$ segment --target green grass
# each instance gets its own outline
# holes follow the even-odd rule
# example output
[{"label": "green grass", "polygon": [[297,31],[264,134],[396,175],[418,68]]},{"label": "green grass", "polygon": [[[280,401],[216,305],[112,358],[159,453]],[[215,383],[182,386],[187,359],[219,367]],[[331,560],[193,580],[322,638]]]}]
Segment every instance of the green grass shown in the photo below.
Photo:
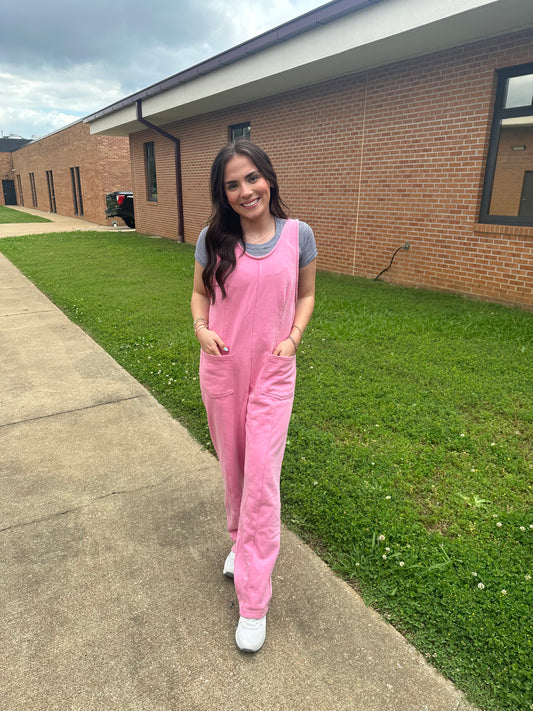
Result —
[{"label": "green grass", "polygon": [[38,216],[16,210],[14,210],[4,206],[0,206],[0,224],[28,223],[51,222],[48,219]]},{"label": "green grass", "polygon": [[[531,450],[533,427],[533,315],[528,312],[443,294],[396,287],[387,284],[322,273],[318,275],[316,310],[298,354],[298,385],[282,477],[283,520],[308,542],[439,669],[459,686],[476,705],[488,711],[530,711],[533,700],[532,636],[533,582],[533,461]],[[189,306],[193,266],[193,247],[131,234],[85,232],[2,239],[0,250],[143,384],[208,448],[208,431],[198,385],[198,346],[193,336]]]}]

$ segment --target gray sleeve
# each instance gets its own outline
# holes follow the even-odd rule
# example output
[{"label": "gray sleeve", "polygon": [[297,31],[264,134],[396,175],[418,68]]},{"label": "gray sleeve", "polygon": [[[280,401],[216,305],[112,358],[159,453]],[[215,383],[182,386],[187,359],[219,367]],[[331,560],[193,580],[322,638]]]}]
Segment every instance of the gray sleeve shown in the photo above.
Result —
[{"label": "gray sleeve", "polygon": [[306,222],[299,221],[299,268],[305,267],[315,259],[318,254],[314,235],[311,227]]},{"label": "gray sleeve", "polygon": [[201,266],[205,268],[208,260],[206,247],[205,242],[207,227],[201,231],[196,244],[195,253],[195,259]]}]

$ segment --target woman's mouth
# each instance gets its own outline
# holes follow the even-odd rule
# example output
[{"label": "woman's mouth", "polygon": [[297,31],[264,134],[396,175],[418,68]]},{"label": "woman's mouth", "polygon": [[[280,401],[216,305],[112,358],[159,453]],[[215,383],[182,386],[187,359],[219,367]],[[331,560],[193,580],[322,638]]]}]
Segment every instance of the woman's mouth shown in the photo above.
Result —
[{"label": "woman's mouth", "polygon": [[260,199],[261,198],[256,198],[246,203],[242,203],[242,207],[249,209],[254,207],[259,203]]}]

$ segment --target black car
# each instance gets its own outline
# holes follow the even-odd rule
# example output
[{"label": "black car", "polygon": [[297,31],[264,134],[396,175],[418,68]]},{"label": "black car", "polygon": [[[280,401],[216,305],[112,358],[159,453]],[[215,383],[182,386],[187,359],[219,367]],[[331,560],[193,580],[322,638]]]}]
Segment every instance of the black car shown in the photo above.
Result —
[{"label": "black car", "polygon": [[133,199],[133,193],[129,191],[117,191],[106,195],[106,217],[120,217],[128,227],[133,228],[135,227],[135,223]]}]

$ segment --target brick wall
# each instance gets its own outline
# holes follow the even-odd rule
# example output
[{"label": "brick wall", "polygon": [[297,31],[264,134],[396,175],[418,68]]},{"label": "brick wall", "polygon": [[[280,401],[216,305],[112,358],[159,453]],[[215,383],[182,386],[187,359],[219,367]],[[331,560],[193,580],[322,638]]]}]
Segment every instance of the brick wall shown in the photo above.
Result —
[{"label": "brick wall", "polygon": [[[14,175],[20,175],[25,206],[33,207],[29,174],[34,172],[37,197],[37,208],[44,211],[50,211],[50,203],[46,171],[52,171],[57,213],[76,217],[70,168],[79,167],[83,206],[83,218],[89,221],[106,225],[105,210],[105,194],[119,189],[130,190],[132,185],[128,138],[123,137],[91,136],[89,126],[81,121],[64,129],[25,146],[12,154],[15,171]],[[17,184],[17,201],[21,203]]]},{"label": "brick wall", "polygon": [[[514,304],[533,306],[533,228],[512,228],[477,224],[495,93],[495,69],[533,61],[532,31],[525,31],[418,58],[179,122],[164,128],[181,139],[185,240],[194,243],[210,212],[208,185],[210,163],[218,150],[228,139],[228,125],[250,120],[252,140],[266,148],[278,173],[282,194],[291,207],[291,214],[311,223],[317,239],[320,269],[372,278],[387,266],[396,248],[410,241],[410,251],[399,253],[393,265],[383,278],[401,284],[448,291]],[[137,230],[174,238],[178,236],[172,143],[149,130],[131,136]],[[159,196],[158,205],[149,205],[144,197],[145,187],[142,142],[155,140]]]}]

